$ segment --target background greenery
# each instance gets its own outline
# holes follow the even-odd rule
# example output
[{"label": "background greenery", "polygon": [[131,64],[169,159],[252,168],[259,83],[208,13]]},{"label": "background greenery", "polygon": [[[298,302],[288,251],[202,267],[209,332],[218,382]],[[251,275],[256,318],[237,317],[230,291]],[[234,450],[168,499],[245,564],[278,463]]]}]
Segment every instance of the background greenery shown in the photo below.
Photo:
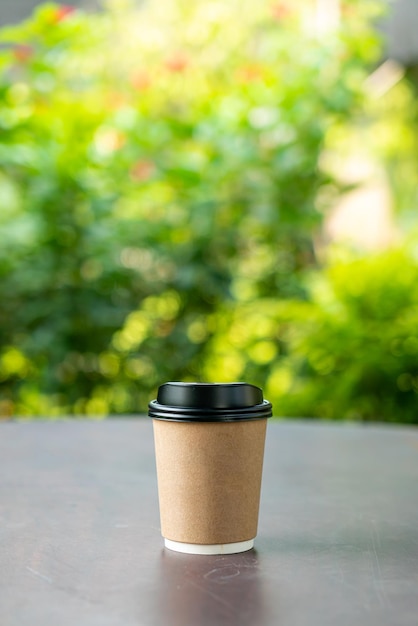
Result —
[{"label": "background greenery", "polygon": [[[340,27],[324,34],[317,31],[310,3],[196,2],[151,2],[137,9],[128,3],[111,2],[95,15],[50,4],[43,5],[29,21],[1,32],[0,129],[0,415],[41,415],[129,413],[143,412],[159,384],[169,379],[231,381],[244,378],[264,387],[278,414],[343,418],[418,421],[415,409],[418,387],[418,268],[414,243],[368,258],[337,254],[318,263],[315,244],[326,211],[346,189],[326,165],[336,148],[330,137],[344,136],[359,120],[369,128],[384,127],[389,103],[369,107],[363,82],[380,57],[380,46],[372,22],[380,8],[375,3],[346,2]],[[397,145],[391,132],[381,133],[375,147],[393,171]],[[408,85],[396,99],[404,134],[409,132]],[[411,142],[398,138],[406,153],[399,167],[403,173],[415,162]]]}]

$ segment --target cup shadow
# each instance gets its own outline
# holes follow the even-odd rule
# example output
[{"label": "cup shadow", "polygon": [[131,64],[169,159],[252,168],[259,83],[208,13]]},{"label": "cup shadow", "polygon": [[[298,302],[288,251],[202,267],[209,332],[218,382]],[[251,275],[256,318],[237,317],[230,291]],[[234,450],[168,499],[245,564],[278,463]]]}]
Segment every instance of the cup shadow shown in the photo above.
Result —
[{"label": "cup shadow", "polygon": [[160,558],[160,578],[158,587],[162,595],[157,600],[160,623],[172,626],[211,626],[215,625],[220,626],[262,626],[267,622],[266,609],[261,586],[260,573],[260,560],[255,550],[233,555],[207,556],[183,554],[164,549]]}]

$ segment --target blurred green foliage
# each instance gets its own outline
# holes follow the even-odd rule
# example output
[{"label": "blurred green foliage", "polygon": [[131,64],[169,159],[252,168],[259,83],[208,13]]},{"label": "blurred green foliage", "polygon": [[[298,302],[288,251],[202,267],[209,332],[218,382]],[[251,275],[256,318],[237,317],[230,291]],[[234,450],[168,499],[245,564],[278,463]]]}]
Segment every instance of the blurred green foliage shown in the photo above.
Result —
[{"label": "blurred green foliage", "polygon": [[[244,378],[264,385],[278,413],[401,420],[396,409],[411,401],[416,388],[413,368],[392,355],[388,366],[394,392],[391,403],[380,402],[372,361],[379,365],[399,334],[401,342],[413,336],[413,327],[389,336],[389,318],[376,316],[375,327],[382,325],[382,339],[369,352],[368,319],[374,315],[366,301],[356,309],[341,285],[350,272],[365,271],[364,298],[379,271],[361,266],[335,266],[321,277],[344,316],[333,324],[327,301],[303,281],[305,272],[316,265],[313,241],[328,205],[343,189],[323,167],[328,130],[349,123],[362,106],[364,78],[380,52],[370,21],[376,13],[376,3],[343,2],[341,28],[318,33],[309,3],[261,2],[172,2],[153,2],[136,9],[128,3],[110,2],[102,12],[93,15],[50,4],[41,7],[29,21],[1,32],[0,125],[0,413],[27,415],[95,414],[142,412],[159,383],[169,379],[230,380]],[[350,376],[327,401],[323,396],[330,380],[340,376],[353,349],[366,350],[364,368],[358,352]],[[395,294],[390,315],[404,315],[402,282]],[[382,278],[374,312],[385,302]]]},{"label": "blurred green foliage", "polygon": [[268,384],[270,393],[276,394],[278,407],[281,414],[314,416],[335,419],[354,419],[417,422],[418,364],[418,246],[414,244],[360,258],[334,259],[323,272],[315,272],[308,281],[309,297],[307,301],[289,301],[278,304],[276,318],[279,330],[277,336],[285,348],[284,357],[272,373]]}]

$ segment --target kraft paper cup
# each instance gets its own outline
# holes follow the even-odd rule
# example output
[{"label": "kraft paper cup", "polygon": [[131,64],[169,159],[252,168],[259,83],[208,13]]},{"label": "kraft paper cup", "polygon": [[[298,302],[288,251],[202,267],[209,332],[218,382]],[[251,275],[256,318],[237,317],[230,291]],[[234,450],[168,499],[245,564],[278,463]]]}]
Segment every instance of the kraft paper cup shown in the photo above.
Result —
[{"label": "kraft paper cup", "polygon": [[245,383],[214,384],[204,383],[175,383],[163,384],[159,389],[157,399],[149,404],[149,414],[153,419],[161,525],[166,547],[172,550],[194,554],[226,554],[242,552],[252,548],[257,533],[260,493],[267,418],[271,416],[271,404],[263,398],[262,389]]}]

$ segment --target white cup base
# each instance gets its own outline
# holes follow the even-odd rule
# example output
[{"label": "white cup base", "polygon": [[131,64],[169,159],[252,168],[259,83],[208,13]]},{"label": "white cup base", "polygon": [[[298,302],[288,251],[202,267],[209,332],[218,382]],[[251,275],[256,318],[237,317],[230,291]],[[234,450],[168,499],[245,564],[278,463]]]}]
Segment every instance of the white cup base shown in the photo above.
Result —
[{"label": "white cup base", "polygon": [[254,547],[254,539],[234,543],[210,545],[202,544],[193,544],[174,541],[165,538],[164,541],[167,549],[179,552],[191,554],[212,555],[234,554],[250,550]]}]

